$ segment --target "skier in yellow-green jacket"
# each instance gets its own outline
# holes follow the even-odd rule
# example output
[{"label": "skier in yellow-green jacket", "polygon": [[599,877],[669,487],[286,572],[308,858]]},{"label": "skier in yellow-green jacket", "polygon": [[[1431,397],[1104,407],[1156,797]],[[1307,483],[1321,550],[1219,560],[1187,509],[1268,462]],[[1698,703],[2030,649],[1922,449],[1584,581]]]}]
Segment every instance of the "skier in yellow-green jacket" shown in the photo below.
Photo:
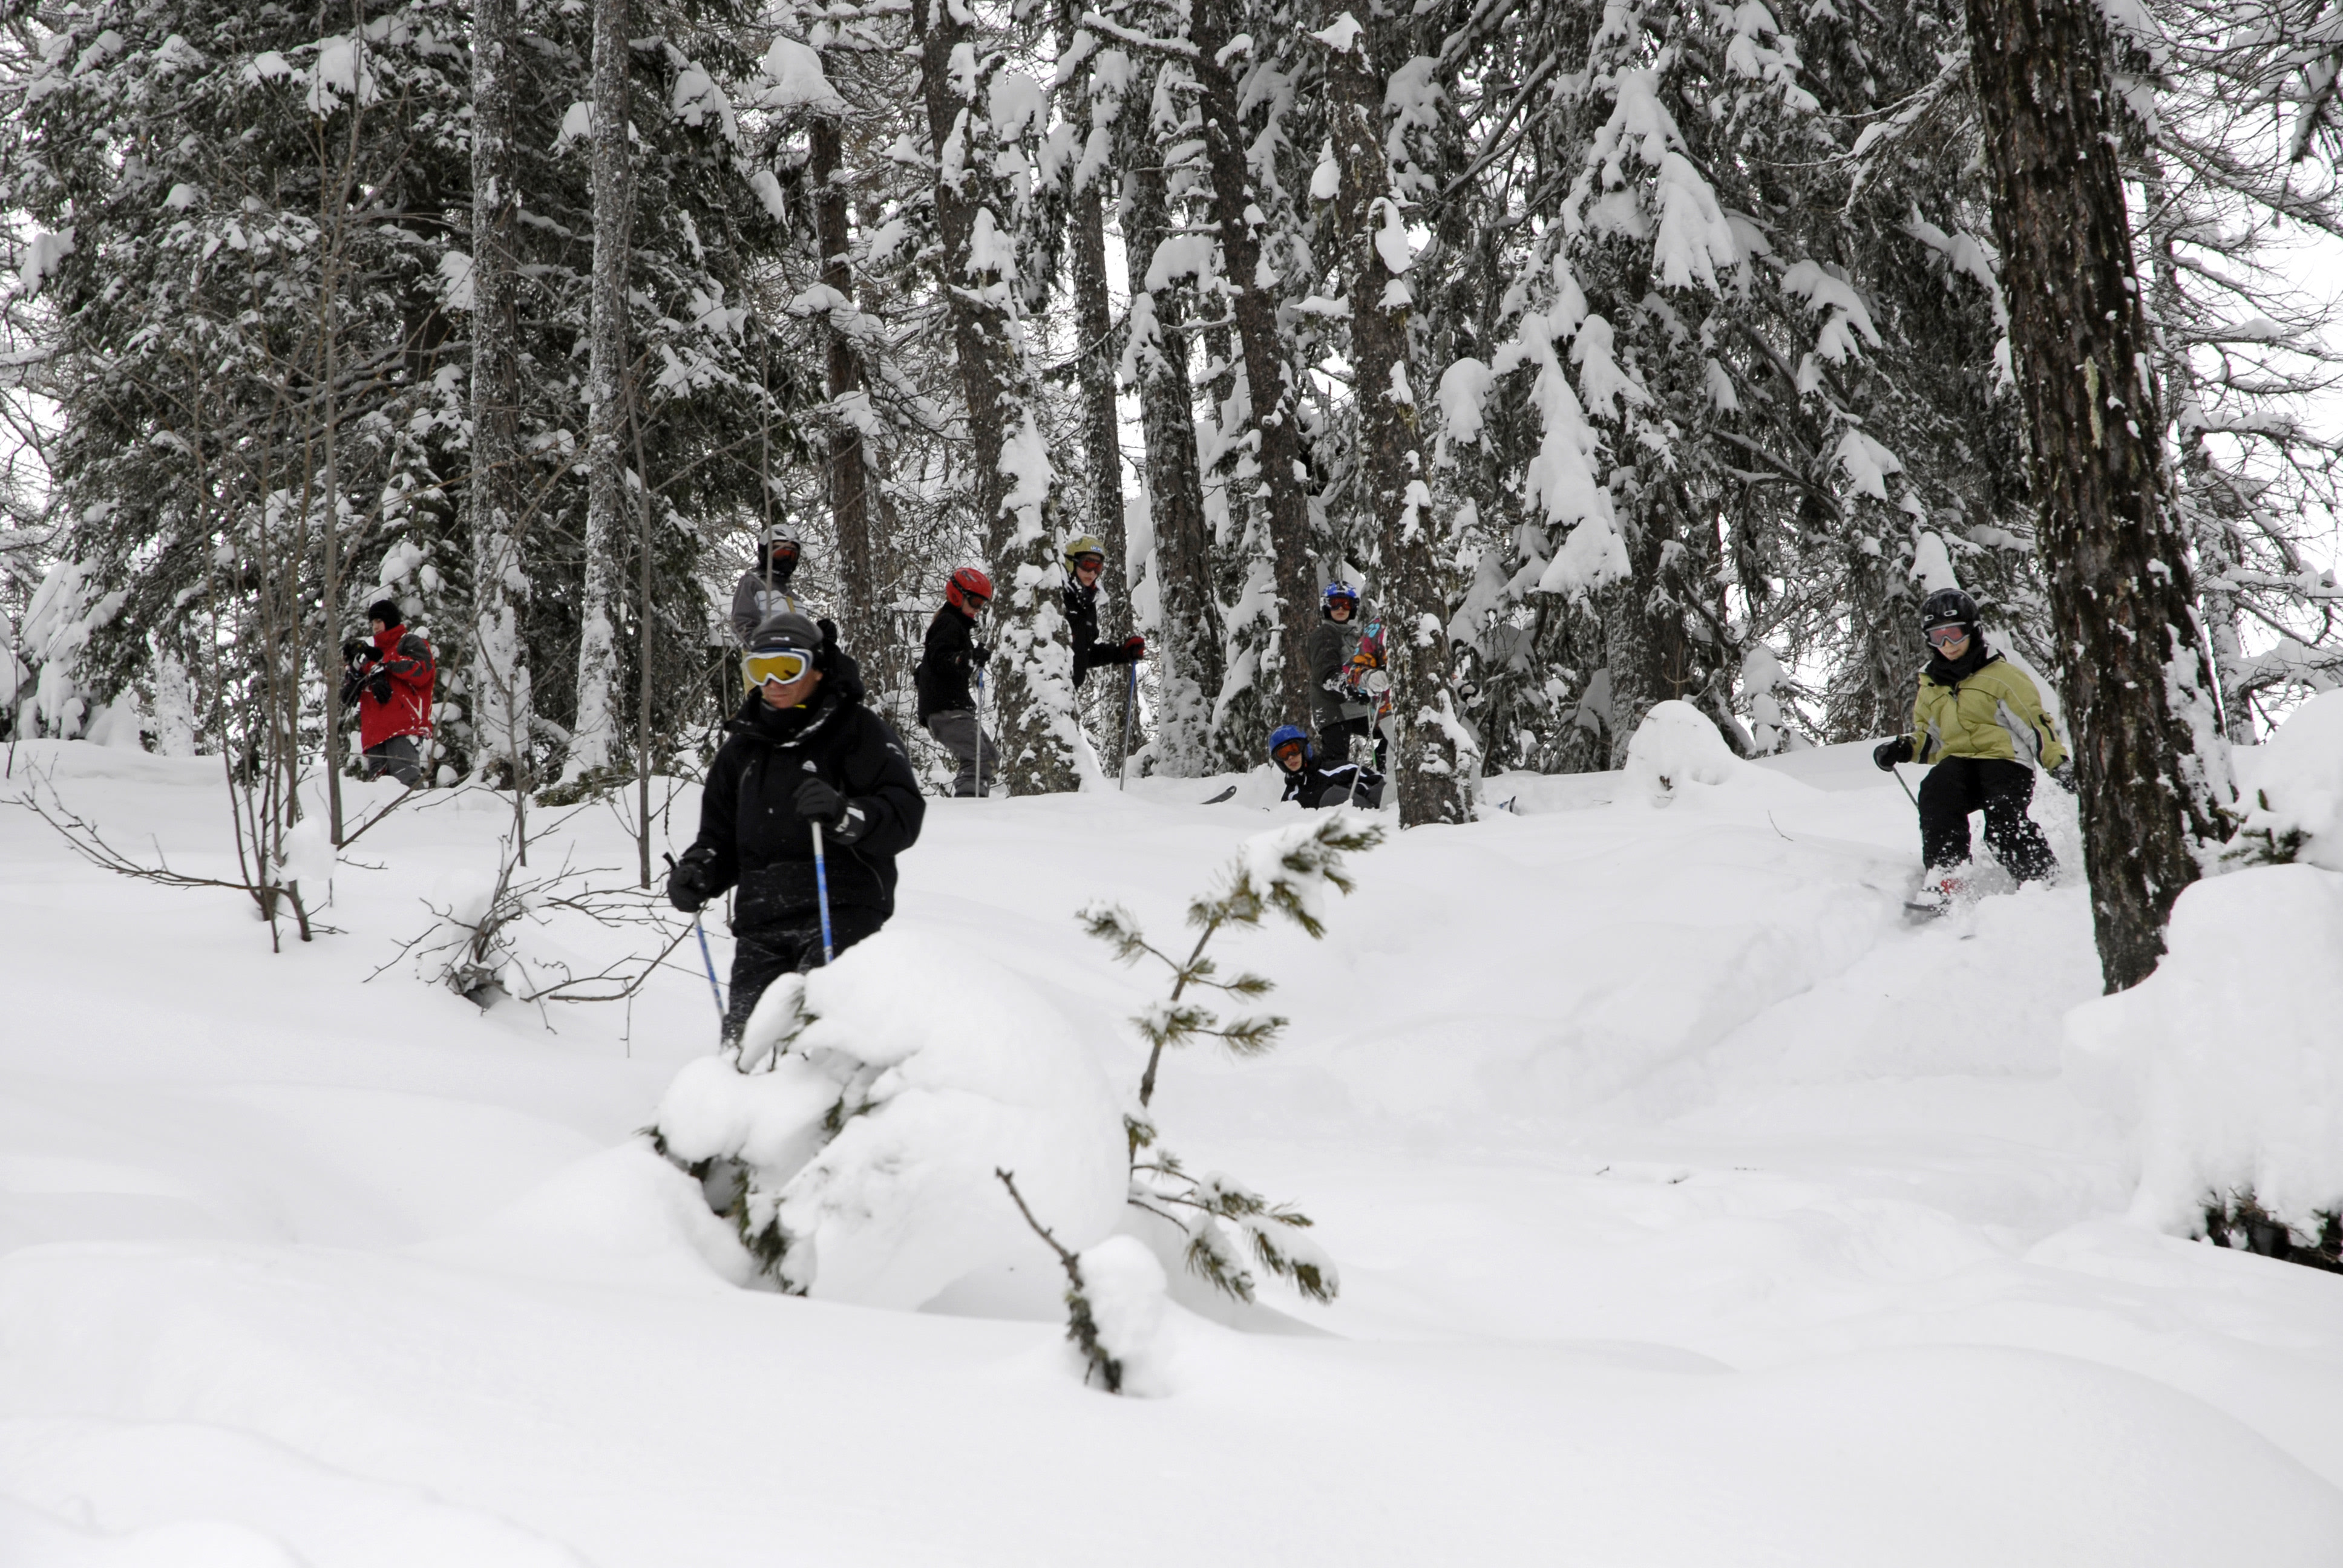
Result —
[{"label": "skier in yellow-green jacket", "polygon": [[1959,893],[1971,851],[1969,813],[1984,811],[1986,846],[2013,878],[2020,881],[2049,878],[2057,865],[2041,829],[2027,813],[2037,765],[2070,794],[2074,789],[2072,763],[2029,677],[1986,645],[1974,601],[1959,589],[1946,588],[1930,594],[1922,608],[1923,630],[1932,653],[1919,678],[1912,732],[1884,742],[1873,753],[1882,771],[1909,760],[1931,767],[1917,794],[1926,870],[1916,902],[1947,902]]}]

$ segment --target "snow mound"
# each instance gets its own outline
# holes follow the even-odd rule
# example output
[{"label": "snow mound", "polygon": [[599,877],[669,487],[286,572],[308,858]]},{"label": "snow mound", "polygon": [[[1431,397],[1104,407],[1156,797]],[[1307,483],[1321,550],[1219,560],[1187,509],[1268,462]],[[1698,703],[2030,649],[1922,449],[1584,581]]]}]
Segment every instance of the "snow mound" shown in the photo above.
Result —
[{"label": "snow mound", "polygon": [[2238,755],[2241,761],[2250,757],[2248,798],[2255,803],[2243,826],[2247,834],[2268,833],[2274,843],[2299,834],[2298,859],[2335,870],[2343,870],[2343,689],[2319,694],[2295,710],[2262,747]]},{"label": "snow mound", "polygon": [[1084,1251],[1079,1257],[1085,1295],[1090,1303],[1101,1347],[1121,1366],[1121,1392],[1141,1396],[1156,1396],[1171,1392],[1163,1363],[1168,1358],[1164,1332],[1169,1281],[1165,1270],[1145,1241],[1127,1234],[1117,1234]]},{"label": "snow mound", "polygon": [[621,1281],[639,1290],[649,1282],[669,1281],[690,1289],[704,1285],[711,1273],[736,1286],[752,1280],[754,1268],[732,1233],[709,1211],[699,1191],[689,1179],[639,1142],[599,1151],[558,1171],[471,1231],[417,1247],[418,1255],[478,1262],[500,1269],[558,1278]]},{"label": "snow mound", "polygon": [[2184,1233],[2197,1227],[2207,1199],[2250,1191],[2267,1211],[2315,1234],[2314,1211],[2343,1207],[2343,1035],[2335,1025],[2343,1010],[2343,875],[2299,864],[2256,868],[2197,882],[2177,900],[2167,933],[2167,956],[2139,987],[2077,1007],[2065,1020],[2068,1078],[2133,1122],[2138,1181],[2133,1220]]},{"label": "snow mound", "polygon": [[1673,699],[1654,705],[1629,741],[1619,799],[1644,799],[1654,809],[1665,809],[1684,800],[1704,803],[1731,787],[1774,790],[1783,782],[1737,758],[1725,741],[1715,721],[1687,702]]},{"label": "snow mound", "polygon": [[741,1055],[697,1060],[680,1071],[664,1098],[657,1123],[670,1155],[684,1163],[738,1161],[746,1185],[730,1202],[742,1233],[788,1287],[820,1297],[880,1307],[915,1309],[975,1270],[1032,1259],[1041,1247],[994,1173],[1008,1169],[1037,1216],[1069,1248],[1089,1247],[1114,1231],[1124,1203],[1129,1153],[1120,1108],[1093,1051],[1061,1014],[1023,981],[936,937],[890,930],[808,977],[787,977],[765,995],[745,1033]]}]

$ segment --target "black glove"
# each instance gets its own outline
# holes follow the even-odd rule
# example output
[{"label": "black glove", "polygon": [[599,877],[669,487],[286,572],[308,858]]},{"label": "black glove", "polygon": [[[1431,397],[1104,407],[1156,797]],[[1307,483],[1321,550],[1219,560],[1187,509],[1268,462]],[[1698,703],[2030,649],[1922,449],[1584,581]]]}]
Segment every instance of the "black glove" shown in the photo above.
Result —
[{"label": "black glove", "polygon": [[987,663],[991,656],[991,650],[987,645],[974,644],[971,648],[970,657],[975,664],[981,666]]},{"label": "black glove", "polygon": [[820,645],[815,654],[815,667],[828,676],[836,667],[839,650],[838,628],[833,620],[823,617],[815,622],[820,634]]},{"label": "black glove", "polygon": [[1145,643],[1142,636],[1135,634],[1125,639],[1121,651],[1121,662],[1135,663],[1145,658]]},{"label": "black glove", "polygon": [[378,704],[388,705],[392,699],[393,689],[390,677],[387,671],[377,672],[366,682],[367,691]]},{"label": "black glove", "polygon": [[715,893],[713,870],[714,850],[709,847],[694,845],[671,868],[667,889],[668,898],[674,908],[684,913],[698,913]]},{"label": "black glove", "polygon": [[1914,754],[1911,739],[1906,736],[1898,736],[1877,746],[1873,752],[1874,764],[1882,771],[1891,771],[1897,763],[1913,761]]},{"label": "black glove", "polygon": [[862,807],[818,778],[807,778],[800,785],[792,803],[799,817],[821,824],[831,841],[844,846],[857,841],[867,830],[870,823]]},{"label": "black glove", "polygon": [[2056,766],[2047,769],[2048,775],[2054,784],[2070,795],[2076,794],[2078,787],[2074,763],[2071,758],[2063,760]]},{"label": "black glove", "polygon": [[362,671],[353,669],[346,673],[340,687],[339,700],[343,706],[351,706],[357,703],[364,683]]},{"label": "black glove", "polygon": [[361,664],[372,658],[377,651],[369,643],[357,639],[350,639],[342,644],[341,651],[347,664]]}]

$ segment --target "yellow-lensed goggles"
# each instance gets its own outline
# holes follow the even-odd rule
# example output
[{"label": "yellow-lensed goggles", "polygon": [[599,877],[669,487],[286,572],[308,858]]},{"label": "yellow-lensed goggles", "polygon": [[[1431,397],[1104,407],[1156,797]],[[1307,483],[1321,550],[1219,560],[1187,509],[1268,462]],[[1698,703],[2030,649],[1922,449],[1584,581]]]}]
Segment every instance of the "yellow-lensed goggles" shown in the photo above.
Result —
[{"label": "yellow-lensed goggles", "polygon": [[742,667],[747,686],[752,689],[770,680],[789,685],[802,678],[813,666],[813,655],[796,649],[782,648],[753,651],[744,656]]}]

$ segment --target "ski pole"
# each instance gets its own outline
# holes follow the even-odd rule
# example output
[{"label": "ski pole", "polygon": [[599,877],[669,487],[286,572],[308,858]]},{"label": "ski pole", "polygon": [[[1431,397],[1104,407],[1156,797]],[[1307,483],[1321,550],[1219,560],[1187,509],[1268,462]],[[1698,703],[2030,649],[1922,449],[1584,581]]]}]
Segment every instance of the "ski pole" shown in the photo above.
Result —
[{"label": "ski pole", "polygon": [[[830,905],[827,891],[825,846],[822,824],[817,819],[809,822],[817,880],[817,893],[824,968],[830,964],[834,957]],[[803,765],[806,771],[812,774],[816,771],[814,764],[809,759]]]},{"label": "ski pole", "polygon": [[726,1020],[726,1010],[720,988],[718,981],[701,916],[695,911],[694,925],[703,959],[704,967],[711,987],[711,994],[719,1016],[719,1026]]},{"label": "ski pole", "polygon": [[1891,765],[1890,770],[1896,779],[1914,805],[1916,812],[1918,809],[1916,799],[1909,786],[1902,778],[1899,766]]},{"label": "ski pole", "polygon": [[[694,927],[703,958],[704,969],[710,983],[711,994],[719,1016],[719,1027],[725,1020],[726,1010],[720,987],[718,980],[700,912],[694,910]],[[676,868],[675,857],[670,853],[664,853],[663,857],[672,872]]]},{"label": "ski pole", "polygon": [[973,744],[975,774],[974,799],[983,799],[982,749],[984,739],[981,723],[984,706],[985,686],[985,668],[980,663],[977,669],[977,695]]},{"label": "ski pole", "polygon": [[1126,789],[1131,752],[1132,726],[1134,715],[1137,668],[1135,662],[1127,667],[1127,682],[1124,707],[1121,753],[1119,759],[1119,789]]}]

